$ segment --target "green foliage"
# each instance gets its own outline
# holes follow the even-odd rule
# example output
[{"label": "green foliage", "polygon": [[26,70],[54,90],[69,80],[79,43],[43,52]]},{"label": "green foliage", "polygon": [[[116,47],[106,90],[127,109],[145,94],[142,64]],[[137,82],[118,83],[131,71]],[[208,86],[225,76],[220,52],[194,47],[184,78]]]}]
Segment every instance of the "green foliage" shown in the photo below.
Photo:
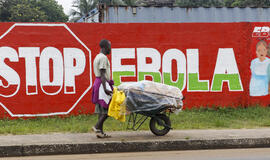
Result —
[{"label": "green foliage", "polygon": [[12,21],[15,22],[66,22],[69,18],[64,14],[62,6],[58,5],[56,1],[54,0],[0,0],[0,21],[4,22],[8,22]]},{"label": "green foliage", "polygon": [[193,7],[270,7],[270,0],[176,0],[175,3],[176,6],[192,8]]},{"label": "green foliage", "polygon": [[[111,5],[116,5],[114,6],[123,5],[127,4],[124,2],[126,0],[99,0],[99,2],[110,6]],[[135,0],[130,0],[133,1]]]},{"label": "green foliage", "polygon": [[10,16],[8,17],[8,21],[23,22],[34,22],[38,21],[39,22],[43,22],[47,20],[48,18],[45,13],[46,12],[42,12],[39,7],[34,8],[29,4],[25,3],[27,4],[20,3],[22,4],[18,4],[11,7],[9,11],[10,12]]},{"label": "green foliage", "polygon": [[191,8],[194,7],[215,7],[213,6],[218,7],[222,7],[223,5],[222,1],[221,3],[220,0],[176,0],[175,3],[176,6],[185,7]]},{"label": "green foliage", "polygon": [[270,1],[268,0],[237,0],[233,2],[232,5],[234,7],[269,7],[270,5]]},{"label": "green foliage", "polygon": [[227,7],[232,7],[232,3],[233,4],[235,0],[224,0],[224,6]]},{"label": "green foliage", "polygon": [[138,1],[139,0],[123,0],[125,4],[125,5],[130,6],[136,6],[136,5]]},{"label": "green foliage", "polygon": [[72,5],[73,9],[71,9],[70,17],[71,15],[72,17],[71,21],[73,22],[78,20],[82,17],[87,15],[91,10],[97,7],[98,1],[99,0],[74,0]]},{"label": "green foliage", "polygon": [[[98,7],[98,3],[100,3],[105,4],[109,6],[110,5],[118,6],[119,5],[126,5],[125,0],[124,1],[120,0],[74,0],[72,5],[73,9],[71,9],[71,14],[70,12],[71,20],[69,21],[74,22],[75,22],[81,18],[81,17],[86,16],[87,16],[90,11]],[[130,0],[128,1],[132,1],[134,0]]]},{"label": "green foliage", "polygon": [[44,11],[48,18],[47,21],[50,22],[67,22],[68,18],[68,16],[63,12],[63,8],[60,4],[59,6],[58,3],[54,0],[37,0],[37,6],[39,6],[42,11]]}]

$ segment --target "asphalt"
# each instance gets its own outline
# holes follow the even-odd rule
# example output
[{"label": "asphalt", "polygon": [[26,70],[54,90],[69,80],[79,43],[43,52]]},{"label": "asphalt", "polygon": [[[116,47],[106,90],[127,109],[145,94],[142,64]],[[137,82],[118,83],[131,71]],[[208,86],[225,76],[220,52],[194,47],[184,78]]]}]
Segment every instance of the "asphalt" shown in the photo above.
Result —
[{"label": "asphalt", "polygon": [[108,132],[113,138],[98,139],[93,132],[89,133],[59,133],[36,135],[4,135],[0,136],[0,157],[21,156],[47,155],[68,154],[82,154],[101,153],[124,152],[160,151],[187,150],[210,149],[253,148],[270,147],[270,128],[266,128],[262,129],[243,129],[221,130],[171,130],[166,136],[155,136],[149,131],[134,131],[112,132]]}]

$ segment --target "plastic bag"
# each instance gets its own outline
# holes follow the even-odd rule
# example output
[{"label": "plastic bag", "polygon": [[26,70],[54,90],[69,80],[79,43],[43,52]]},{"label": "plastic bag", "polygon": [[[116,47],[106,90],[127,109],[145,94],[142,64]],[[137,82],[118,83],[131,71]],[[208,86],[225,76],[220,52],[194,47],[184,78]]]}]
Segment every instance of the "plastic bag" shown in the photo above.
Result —
[{"label": "plastic bag", "polygon": [[118,91],[118,89],[116,88],[114,88],[113,93],[113,95],[109,106],[108,115],[122,122],[125,122],[126,108],[123,104],[124,101],[126,97],[124,92],[122,91]]}]

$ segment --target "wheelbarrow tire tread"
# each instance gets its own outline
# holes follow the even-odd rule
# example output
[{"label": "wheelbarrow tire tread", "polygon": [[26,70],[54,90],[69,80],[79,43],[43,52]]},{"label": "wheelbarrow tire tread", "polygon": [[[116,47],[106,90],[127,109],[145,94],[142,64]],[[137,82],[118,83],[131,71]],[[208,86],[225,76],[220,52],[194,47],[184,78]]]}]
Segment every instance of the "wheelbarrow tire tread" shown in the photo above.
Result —
[{"label": "wheelbarrow tire tread", "polygon": [[170,129],[171,125],[171,122],[169,118],[169,117],[164,114],[157,114],[156,116],[163,121],[163,124],[164,122],[166,126],[170,126],[168,127],[164,127],[163,129],[159,129],[155,126],[158,125],[158,121],[157,118],[153,117],[151,119],[149,125],[151,132],[157,136],[163,136],[167,134],[170,131],[171,127]]}]

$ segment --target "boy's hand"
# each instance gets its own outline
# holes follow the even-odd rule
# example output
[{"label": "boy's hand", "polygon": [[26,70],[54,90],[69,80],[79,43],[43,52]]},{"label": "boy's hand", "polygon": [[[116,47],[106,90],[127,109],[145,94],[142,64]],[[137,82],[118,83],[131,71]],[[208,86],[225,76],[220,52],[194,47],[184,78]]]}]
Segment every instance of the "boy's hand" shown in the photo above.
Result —
[{"label": "boy's hand", "polygon": [[113,92],[107,89],[105,89],[105,93],[108,95],[112,95]]}]

